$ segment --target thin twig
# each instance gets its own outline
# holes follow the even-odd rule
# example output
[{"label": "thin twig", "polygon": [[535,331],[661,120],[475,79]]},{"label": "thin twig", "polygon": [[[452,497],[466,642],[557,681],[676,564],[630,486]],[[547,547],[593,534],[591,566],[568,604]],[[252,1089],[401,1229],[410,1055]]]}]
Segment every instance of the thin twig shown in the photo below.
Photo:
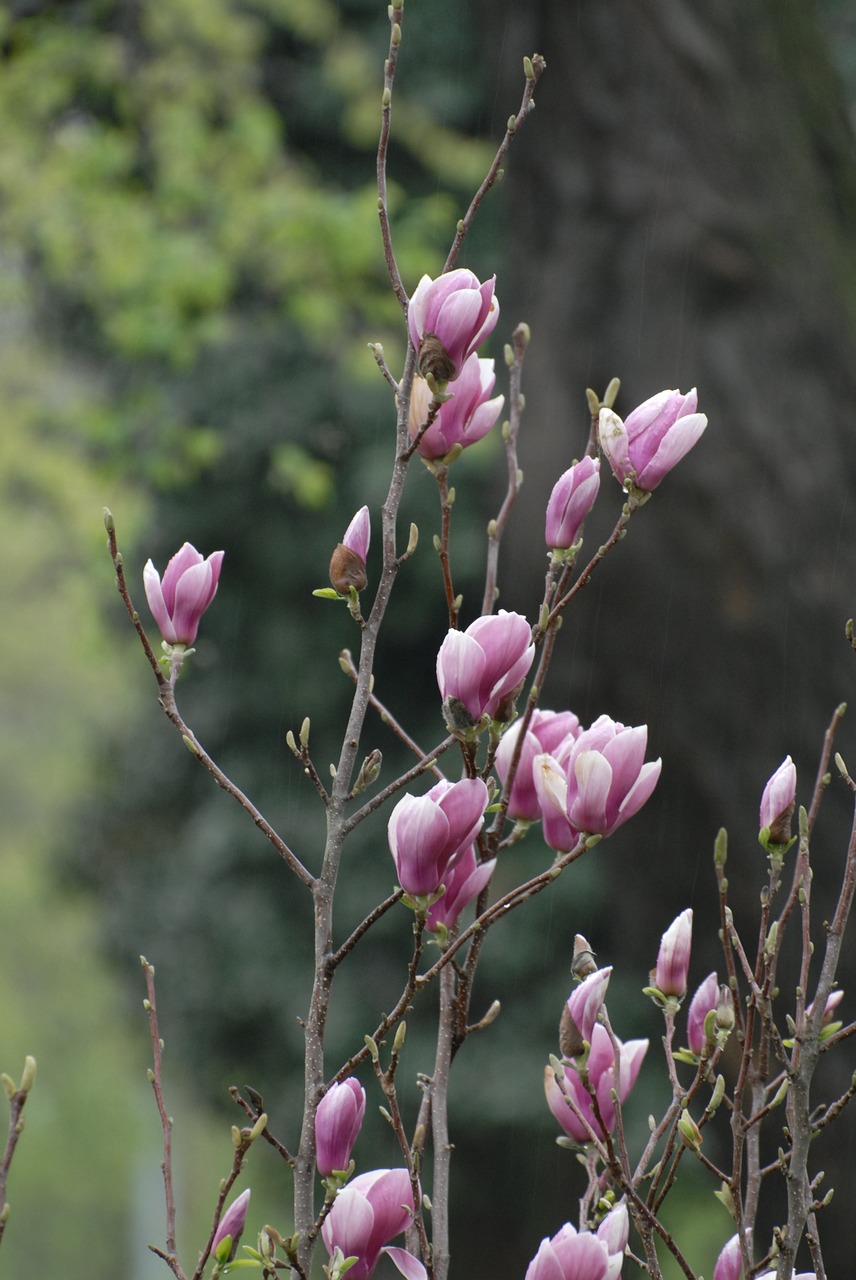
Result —
[{"label": "thin twig", "polygon": [[166,1261],[178,1280],[186,1280],[177,1256],[175,1228],[175,1203],[173,1181],[171,1140],[172,1120],[167,1113],[163,1093],[162,1060],[163,1043],[159,1035],[156,1004],[154,967],[142,956],[141,963],[145,977],[147,998],[144,1003],[148,1017],[153,1053],[153,1067],[148,1073],[155,1097],[163,1134],[163,1157],[162,1168],[166,1214],[166,1252],[152,1249]]}]

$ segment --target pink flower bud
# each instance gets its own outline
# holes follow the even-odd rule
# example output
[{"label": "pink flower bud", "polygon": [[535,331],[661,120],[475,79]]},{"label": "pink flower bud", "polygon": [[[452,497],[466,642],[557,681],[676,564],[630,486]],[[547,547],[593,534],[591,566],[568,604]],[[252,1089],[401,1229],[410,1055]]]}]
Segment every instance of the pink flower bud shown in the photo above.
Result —
[{"label": "pink flower bud", "polygon": [[[590,1083],[594,1089],[603,1123],[608,1131],[612,1131],[615,1121],[615,1105],[611,1095],[615,1089],[622,1105],[634,1086],[648,1047],[648,1039],[618,1043],[620,1048],[619,1080],[616,1087],[615,1055],[611,1039],[605,1027],[596,1022],[592,1030],[587,1068]],[[579,1117],[568,1104],[550,1066],[545,1071],[545,1093],[549,1108],[567,1135],[582,1146],[592,1142],[586,1124],[599,1139],[606,1136],[594,1112],[589,1094],[573,1064],[564,1065],[564,1090],[575,1101]]]},{"label": "pink flower bud", "polygon": [[352,519],[344,535],[341,543],[336,546],[330,561],[329,574],[332,585],[341,596],[348,596],[353,586],[359,594],[367,585],[366,562],[370,539],[370,520],[368,506],[363,506]]},{"label": "pink flower bud", "polygon": [[169,562],[162,581],[150,558],[146,564],[143,574],[145,592],[152,614],[164,640],[171,645],[192,645],[196,638],[201,618],[216,594],[224,554],[223,550],[212,553],[206,560],[190,543],[185,543]]},{"label": "pink flower bud", "polygon": [[531,640],[531,629],[526,619],[518,613],[500,610],[498,614],[480,617],[464,632],[450,629],[437,656],[437,676],[447,723],[452,729],[461,730],[474,726],[484,714],[501,721],[509,719],[512,713],[510,706],[533,661],[535,650]]},{"label": "pink flower bud", "polygon": [[322,1238],[330,1256],[338,1248],[345,1257],[356,1256],[357,1260],[348,1271],[351,1280],[365,1280],[374,1272],[381,1254],[385,1252],[408,1280],[425,1280],[426,1273],[420,1262],[404,1250],[384,1247],[388,1241],[405,1231],[413,1219],[413,1193],[409,1175],[405,1169],[382,1169],[360,1175],[339,1192],[321,1228]]},{"label": "pink flower bud", "polygon": [[429,910],[425,927],[432,932],[436,932],[440,926],[451,929],[466,906],[478,897],[489,881],[496,864],[496,858],[481,863],[477,863],[474,846],[470,845],[453,860],[443,876],[444,892]]},{"label": "pink flower bud", "polygon": [[646,492],[654,490],[669,472],[695,444],[707,426],[707,416],[696,412],[697,395],[695,388],[685,395],[677,390],[664,390],[638,406],[624,421],[609,408],[600,409],[599,428],[600,445],[617,479],[626,489],[631,483],[636,489]]},{"label": "pink flower bud", "polygon": [[763,791],[759,813],[760,828],[769,830],[769,842],[773,844],[787,844],[791,837],[791,819],[794,809],[797,778],[796,768],[789,754],[768,781]]},{"label": "pink flower bud", "polygon": [[[490,398],[495,383],[494,360],[471,355],[465,362],[458,377],[448,385],[446,391],[452,398],[442,404],[431,425],[418,441],[417,450],[423,458],[430,460],[445,457],[455,445],[465,448],[483,438],[495,424],[504,405],[504,395]],[[415,437],[421,427],[427,420],[432,400],[432,394],[425,380],[417,376],[412,387],[409,415],[409,429],[411,437]]]},{"label": "pink flower bud", "polygon": [[[540,807],[533,772],[533,765],[536,755],[546,752],[559,757],[566,756],[580,730],[578,718],[571,712],[536,711],[533,714],[523,743],[507,809],[508,816],[515,821],[534,821],[540,816]],[[496,753],[495,765],[500,778],[505,785],[520,732],[522,721],[510,727],[503,735]]]},{"label": "pink flower bud", "polygon": [[569,549],[577,540],[581,526],[594,505],[599,490],[600,478],[600,461],[587,456],[575,464],[560,477],[553,489],[547,506],[545,536],[547,546],[554,549]]},{"label": "pink flower bud", "polygon": [[368,507],[364,505],[353,517],[342,539],[343,544],[350,549],[365,563],[367,558],[370,541],[370,517]]},{"label": "pink flower bud", "polygon": [[362,1126],[366,1104],[366,1096],[363,1087],[350,1076],[340,1083],[333,1083],[319,1103],[316,1112],[316,1161],[319,1172],[325,1176],[337,1171],[347,1170],[353,1147]]},{"label": "pink flower bud", "polygon": [[718,1007],[720,994],[717,975],[715,970],[700,984],[693,997],[689,1007],[687,1019],[687,1042],[690,1050],[698,1059],[702,1056],[706,1045],[705,1022],[707,1015]]},{"label": "pink flower bud", "polygon": [[241,1235],[244,1229],[251,1191],[247,1189],[237,1197],[223,1215],[217,1228],[212,1245],[212,1254],[216,1254],[217,1247],[227,1236],[231,1237],[232,1245],[226,1260],[230,1261],[235,1257]]},{"label": "pink flower bud", "polygon": [[[845,992],[841,989],[830,992],[826,1001],[820,1024],[821,1028],[825,1027],[831,1024],[836,1014],[837,1008],[843,998]],[[806,1017],[810,1018],[813,1012],[815,1002],[811,1002],[806,1009]]]},{"label": "pink flower bud", "polygon": [[407,795],[394,807],[388,826],[388,839],[401,887],[413,897],[433,895],[443,882],[447,868],[455,855],[472,844],[482,825],[484,810],[488,802],[487,788],[481,779],[464,779],[456,783],[440,782],[421,798]]},{"label": "pink flower bud", "polygon": [[661,770],[661,760],[644,763],[648,726],[626,727],[604,715],[576,738],[569,752],[566,769],[551,756],[538,756],[533,767],[544,821],[544,838],[552,848],[563,851],[573,848],[575,840],[568,843],[573,832],[608,835],[637,812],[652,794]]},{"label": "pink flower bud", "polygon": [[681,999],[686,991],[691,950],[693,913],[691,909],[685,909],[673,922],[662,936],[654,976],[653,985],[664,995]]},{"label": "pink flower bud", "polygon": [[422,277],[411,298],[408,309],[408,324],[411,340],[416,351],[419,372],[424,376],[431,374],[440,385],[458,379],[465,362],[494,328],[499,316],[499,305],[494,296],[495,276],[483,284],[468,269],[456,269],[433,280],[426,275]]}]

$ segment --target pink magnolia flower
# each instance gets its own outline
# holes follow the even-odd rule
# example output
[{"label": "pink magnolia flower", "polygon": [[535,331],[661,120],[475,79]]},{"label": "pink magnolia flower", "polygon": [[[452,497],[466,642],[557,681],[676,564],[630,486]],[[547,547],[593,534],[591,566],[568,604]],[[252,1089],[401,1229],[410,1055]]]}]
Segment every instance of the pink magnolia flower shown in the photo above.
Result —
[{"label": "pink magnolia flower", "polygon": [[464,779],[456,783],[441,780],[424,796],[405,795],[394,808],[388,823],[388,839],[401,887],[413,897],[433,894],[443,882],[447,868],[455,855],[472,844],[482,825],[484,811],[488,802],[487,787],[481,779]]},{"label": "pink magnolia flower", "polygon": [[[592,973],[574,987],[566,1003],[566,1011],[572,1025],[570,1029],[572,1044],[568,1049],[562,1046],[566,1056],[574,1056],[582,1052],[582,1041],[591,1043],[593,1031],[604,1000],[612,970],[612,965]],[[574,1030],[578,1034],[578,1038],[573,1036]]]},{"label": "pink magnolia flower", "polygon": [[471,728],[484,715],[501,720],[510,718],[509,708],[534,659],[535,649],[531,639],[531,628],[524,616],[501,609],[498,614],[478,618],[465,631],[449,630],[437,656],[437,677],[447,723],[453,729]]},{"label": "pink magnolia flower", "polygon": [[354,1078],[350,1077],[341,1082],[333,1083],[319,1103],[316,1112],[316,1161],[319,1172],[325,1176],[348,1168],[353,1147],[362,1126],[366,1105],[366,1096],[363,1088]]},{"label": "pink magnolia flower", "polygon": [[573,848],[579,833],[608,835],[642,808],[652,793],[661,772],[661,760],[644,763],[648,726],[626,727],[603,715],[576,738],[569,753],[566,766],[548,754],[537,756],[533,768],[542,811],[544,838],[552,848],[563,851]]},{"label": "pink magnolia flower", "polygon": [[382,1253],[387,1254],[407,1280],[425,1280],[426,1272],[421,1263],[404,1249],[387,1247],[387,1243],[406,1230],[412,1220],[414,1205],[410,1177],[405,1169],[382,1169],[360,1175],[339,1192],[321,1228],[322,1238],[330,1256],[338,1248],[344,1257],[357,1257],[356,1261],[347,1273],[351,1280],[366,1280],[374,1271]]},{"label": "pink magnolia flower", "polygon": [[718,1007],[720,993],[717,975],[715,970],[700,984],[693,997],[688,1010],[687,1026],[688,1048],[699,1059],[704,1052],[706,1041],[704,1026],[707,1015]]},{"label": "pink magnolia flower", "polygon": [[[561,760],[566,757],[580,731],[579,719],[574,713],[534,710],[524,739],[514,778],[507,813],[514,821],[535,821],[541,813],[533,772],[533,761],[538,754],[546,752]],[[496,752],[495,765],[501,781],[505,786],[522,724],[521,720],[510,727],[503,735]]]},{"label": "pink magnolia flower", "polygon": [[465,362],[494,328],[499,316],[499,305],[494,295],[495,276],[483,284],[468,269],[456,269],[433,280],[425,274],[415,289],[408,306],[408,325],[411,340],[416,351],[419,371],[423,376],[433,375],[438,383],[444,384],[458,378]]},{"label": "pink magnolia flower", "polygon": [[592,1140],[588,1129],[600,1140],[614,1128],[615,1108],[611,1094],[615,1088],[622,1105],[634,1086],[648,1047],[648,1039],[619,1042],[620,1054],[618,1081],[616,1086],[615,1055],[609,1033],[599,1022],[592,1029],[587,1067],[589,1078],[597,1099],[601,1120],[595,1114],[591,1098],[573,1063],[564,1065],[564,1084],[566,1092],[576,1105],[579,1117],[569,1105],[551,1067],[546,1067],[544,1085],[548,1106],[564,1131],[576,1143],[587,1146]]},{"label": "pink magnolia flower", "polygon": [[631,483],[636,489],[646,492],[654,490],[669,472],[695,444],[707,426],[707,415],[697,413],[697,393],[695,388],[685,395],[677,390],[662,391],[639,405],[624,421],[609,408],[600,409],[599,434],[601,448],[618,480],[625,488]]},{"label": "pink magnolia flower", "polygon": [[219,1261],[230,1261],[235,1257],[242,1232],[244,1228],[251,1193],[249,1189],[245,1189],[232,1203],[221,1218],[212,1243],[212,1254],[216,1256],[218,1246],[224,1241],[227,1236],[231,1238],[231,1245],[226,1258]]},{"label": "pink magnolia flower", "polygon": [[162,581],[150,558],[146,563],[143,574],[145,592],[152,614],[164,640],[171,645],[192,645],[196,638],[202,616],[212,601],[217,590],[224,554],[223,550],[214,552],[206,559],[189,543],[184,543],[180,550],[170,559]]},{"label": "pink magnolia flower", "polygon": [[[495,424],[504,405],[504,395],[490,398],[495,383],[494,360],[471,355],[465,362],[457,378],[447,386],[447,392],[452,398],[443,403],[431,425],[418,441],[417,450],[422,457],[429,460],[445,457],[455,445],[465,448],[483,438]],[[432,401],[432,394],[424,378],[415,377],[412,389],[409,412],[409,429],[411,437],[415,437],[427,419]]]},{"label": "pink magnolia flower", "polygon": [[440,926],[451,929],[466,906],[478,897],[489,881],[496,864],[495,858],[481,863],[477,863],[474,846],[470,844],[463,852],[459,853],[448,867],[443,877],[444,891],[437,901],[430,907],[425,926],[430,932],[437,932]]},{"label": "pink magnolia flower", "polygon": [[600,485],[600,461],[587,456],[575,464],[561,476],[553,488],[546,511],[545,538],[547,546],[554,549],[569,549],[577,540],[581,526],[593,507]]},{"label": "pink magnolia flower", "polygon": [[791,818],[794,810],[797,778],[796,767],[789,754],[767,782],[763,792],[759,812],[759,822],[762,832],[766,829],[769,833],[768,839],[771,844],[787,844],[791,837]]},{"label": "pink magnolia flower", "polygon": [[611,1256],[606,1243],[599,1235],[589,1232],[579,1232],[568,1222],[551,1238],[544,1237],[537,1253],[528,1267],[525,1280],[611,1280],[620,1273],[610,1270]]},{"label": "pink magnolia flower", "polygon": [[676,918],[662,936],[652,984],[664,995],[682,999],[686,991],[691,950],[693,913],[691,909],[686,909]]}]

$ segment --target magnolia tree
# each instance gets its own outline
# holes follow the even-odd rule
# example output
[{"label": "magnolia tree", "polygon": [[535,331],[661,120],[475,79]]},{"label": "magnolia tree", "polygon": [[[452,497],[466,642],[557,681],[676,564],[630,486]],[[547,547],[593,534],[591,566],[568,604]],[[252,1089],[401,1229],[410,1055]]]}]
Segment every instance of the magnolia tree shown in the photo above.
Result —
[{"label": "magnolia tree", "polygon": [[[489,1034],[499,1005],[476,1017],[470,1010],[477,966],[488,932],[556,882],[644,806],[657,786],[662,761],[647,759],[647,726],[626,726],[605,713],[586,727],[569,708],[541,705],[562,618],[660,486],[707,428],[694,391],[661,390],[620,418],[617,379],[600,395],[588,390],[591,430],[545,502],[546,576],[542,590],[533,584],[531,616],[498,609],[502,536],[521,481],[515,454],[523,407],[521,376],[530,333],[518,324],[505,348],[509,395],[495,395],[495,361],[478,353],[496,334],[500,313],[496,284],[455,265],[470,224],[531,108],[544,59],[524,58],[525,92],[486,177],[460,224],[441,276],[421,279],[409,298],[399,274],[386,202],[386,159],[403,9],[395,6],[385,67],[377,171],[382,248],[409,342],[403,368],[396,378],[377,344],[371,350],[390,391],[390,483],[380,512],[361,507],[331,554],[329,587],[315,593],[348,607],[360,656],[340,655],[355,690],[337,761],[325,779],[311,756],[309,721],[287,741],[327,817],[324,850],[298,849],[289,833],[279,833],[210,756],[178,709],[177,688],[229,557],[183,545],[161,575],[150,560],[142,573],[146,599],[162,639],[159,657],[133,604],[111,514],[105,520],[119,589],[154,676],[160,707],[198,761],[266,836],[314,924],[315,977],[308,1008],[298,1010],[305,1033],[305,1101],[300,1131],[274,1135],[256,1092],[232,1090],[247,1123],[233,1129],[234,1154],[213,1208],[211,1229],[189,1273],[176,1242],[169,1119],[164,1096],[153,967],[143,959],[154,1059],[150,1077],[163,1126],[166,1234],[155,1251],[178,1280],[250,1269],[308,1279],[315,1263],[330,1280],[361,1280],[393,1265],[409,1280],[445,1280],[449,1272],[449,1188],[453,1147],[448,1102],[453,1063],[474,1031]],[[797,812],[797,770],[787,758],[762,790],[759,827],[768,867],[753,946],[741,939],[729,910],[725,831],[716,840],[713,859],[723,947],[722,966],[702,979],[682,1014],[690,985],[693,913],[684,909],[647,957],[621,956],[624,971],[637,969],[663,1051],[653,1055],[648,1039],[622,1040],[607,1011],[611,966],[600,967],[582,932],[573,941],[568,998],[557,1014],[557,1040],[543,1045],[545,1100],[565,1145],[579,1158],[579,1199],[551,1236],[533,1244],[526,1280],[611,1280],[639,1272],[658,1278],[667,1252],[686,1277],[699,1279],[661,1213],[682,1165],[695,1161],[710,1175],[710,1210],[733,1222],[705,1273],[722,1280],[825,1274],[821,1246],[822,1173],[810,1161],[811,1140],[839,1115],[854,1091],[823,1101],[811,1094],[817,1061],[856,1029],[837,1020],[836,968],[856,880],[856,826],[844,859],[838,909],[818,936],[811,918],[811,848],[841,709],[836,710],[822,749],[817,779]],[[404,479],[409,467],[425,465],[434,476],[439,494],[438,604],[449,620],[436,660],[437,714],[447,733],[425,754],[379,696],[386,673],[374,669],[378,635],[418,541],[414,526],[402,537]],[[456,590],[452,545],[454,491],[449,476],[461,452],[495,429],[503,435],[508,481],[504,501],[487,528],[484,592],[475,618]],[[344,1061],[330,1061],[324,1034],[340,968],[360,964],[360,940],[390,911],[413,939],[398,998],[384,1014],[365,995],[365,1037]],[[333,901],[346,880],[345,845],[363,822],[383,823],[398,887],[345,937],[334,930]],[[248,1152],[255,1142],[270,1143],[285,1164],[294,1204],[275,1225],[253,1222],[249,1188],[235,1195]],[[398,1071],[407,1020],[433,986],[439,987],[435,1054],[414,1083]],[[638,1151],[628,1141],[623,1115],[642,1068],[667,1081],[668,1103]],[[500,895],[492,894],[491,875],[510,847],[540,830],[544,868]],[[381,715],[415,756],[410,770],[383,782],[381,754],[361,748],[367,717]],[[612,533],[589,557],[581,556],[584,525],[609,470],[625,496]],[[0,1169],[0,1236],[8,1218],[5,1188],[36,1066],[30,1058],[18,1083],[5,1076],[11,1131]],[[382,1108],[400,1152],[394,1168],[376,1168],[359,1139],[368,1100]],[[367,560],[372,526],[383,541],[380,572],[370,583]],[[787,944],[798,982],[780,990],[776,976]],[[419,1102],[412,1128],[402,1118],[405,1089]],[[760,1206],[776,1228],[763,1238],[757,1227]],[[775,1158],[763,1155],[765,1130],[774,1134]],[[853,791],[856,785],[837,755],[838,772]]]}]

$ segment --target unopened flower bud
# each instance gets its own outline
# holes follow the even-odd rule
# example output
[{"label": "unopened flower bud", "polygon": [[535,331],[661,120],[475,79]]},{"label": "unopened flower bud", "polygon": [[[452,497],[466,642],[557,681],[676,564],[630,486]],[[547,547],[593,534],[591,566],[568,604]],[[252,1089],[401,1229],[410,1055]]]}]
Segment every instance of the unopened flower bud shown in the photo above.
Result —
[{"label": "unopened flower bud", "polygon": [[[223,1215],[217,1228],[212,1245],[212,1253],[220,1264],[229,1261],[235,1257],[241,1235],[244,1229],[250,1197],[250,1188],[237,1197]],[[227,1236],[230,1241],[230,1245],[225,1244]]]},{"label": "unopened flower bud", "polygon": [[656,968],[653,976],[654,984],[663,996],[682,999],[686,991],[687,979],[691,950],[693,913],[691,909],[686,909],[676,918],[663,935],[659,949]]},{"label": "unopened flower bud", "polygon": [[762,796],[759,813],[759,820],[761,831],[761,843],[767,848],[772,845],[787,845],[792,838],[791,821],[794,810],[797,775],[796,767],[789,754],[766,783]]},{"label": "unopened flower bud", "polygon": [[370,539],[370,520],[367,506],[363,506],[354,516],[345,533],[342,542],[337,545],[331,558],[329,570],[330,580],[335,590],[342,596],[348,596],[352,587],[359,593],[367,586],[366,561]]},{"label": "unopened flower bud", "polygon": [[596,970],[595,955],[588,942],[583,935],[577,934],[574,939],[573,959],[571,965],[571,972],[573,977],[580,981],[592,974]]},{"label": "unopened flower bud", "polygon": [[362,1125],[365,1113],[366,1101],[365,1091],[355,1079],[350,1077],[339,1083],[334,1083],[318,1104],[316,1115],[316,1161],[319,1172],[324,1176],[347,1169],[351,1156],[351,1152]]}]

